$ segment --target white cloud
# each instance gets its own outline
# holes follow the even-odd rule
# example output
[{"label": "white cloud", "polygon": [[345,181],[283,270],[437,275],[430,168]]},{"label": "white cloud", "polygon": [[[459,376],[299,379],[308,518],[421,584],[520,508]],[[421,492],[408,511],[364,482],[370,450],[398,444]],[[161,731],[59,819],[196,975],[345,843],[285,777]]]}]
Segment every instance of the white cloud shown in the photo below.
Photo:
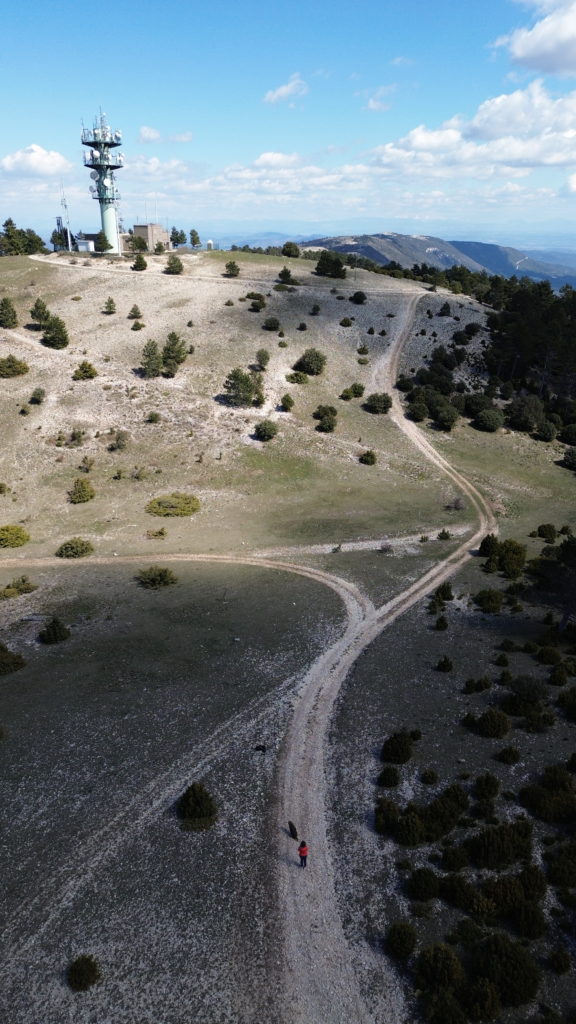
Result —
[{"label": "white cloud", "polygon": [[159,141],[161,137],[159,131],[152,127],[144,125],[140,127],[138,138],[138,141],[142,143],[147,143]]},{"label": "white cloud", "polygon": [[496,40],[495,46],[506,46],[514,62],[529,68],[547,73],[570,76],[576,76],[576,0],[566,0],[562,2],[541,0],[532,4],[543,16],[531,28],[522,27]]},{"label": "white cloud", "polygon": [[41,145],[32,144],[27,147],[7,155],[0,160],[0,166],[5,172],[10,174],[14,173],[29,176],[59,175],[69,170],[72,166],[68,160],[58,152],[45,150]]},{"label": "white cloud", "polygon": [[482,103],[469,122],[455,116],[435,130],[420,124],[398,140],[381,145],[372,152],[376,164],[388,172],[431,177],[454,177],[464,175],[480,178],[502,175],[519,177],[528,175],[536,167],[573,166],[576,141],[576,91],[555,101],[540,82],[533,82],[527,89],[493,98]]},{"label": "white cloud", "polygon": [[385,99],[391,95],[396,89],[396,84],[388,84],[390,85],[381,86],[369,94],[365,109],[375,112],[380,112],[390,109],[390,102]]},{"label": "white cloud", "polygon": [[187,143],[193,140],[193,133],[189,131],[169,136],[169,141],[177,143]]},{"label": "white cloud", "polygon": [[294,166],[299,163],[299,156],[297,153],[287,154],[280,152],[264,152],[254,162],[254,167],[269,167],[274,168]]},{"label": "white cloud", "polygon": [[399,55],[391,60],[390,63],[393,66],[411,66],[414,62],[412,59],[402,55]]},{"label": "white cloud", "polygon": [[264,102],[274,104],[278,102],[300,96],[305,96],[308,92],[308,87],[301,77],[299,73],[293,73],[288,82],[273,90],[269,90],[264,97]]}]

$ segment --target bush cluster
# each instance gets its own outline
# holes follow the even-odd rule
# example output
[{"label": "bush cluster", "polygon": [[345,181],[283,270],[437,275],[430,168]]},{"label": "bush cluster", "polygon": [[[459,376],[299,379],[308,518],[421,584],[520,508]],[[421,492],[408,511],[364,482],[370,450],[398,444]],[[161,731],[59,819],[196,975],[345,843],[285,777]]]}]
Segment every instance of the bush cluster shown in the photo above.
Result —
[{"label": "bush cluster", "polygon": [[5,600],[17,597],[35,591],[38,587],[32,583],[26,575],[13,578],[5,587],[0,588],[0,600]]},{"label": "bush cluster", "polygon": [[375,813],[375,827],[377,832],[383,835],[390,835],[403,845],[414,846],[436,841],[451,832],[458,822],[462,814],[468,807],[468,797],[461,786],[454,784],[446,788],[428,804],[424,805],[410,803],[403,809],[386,797],[382,797],[378,800]]},{"label": "bush cluster", "polygon": [[30,540],[30,536],[24,528],[18,525],[9,524],[4,526],[0,527],[0,548],[10,548],[21,547]]},{"label": "bush cluster", "polygon": [[157,590],[171,585],[177,583],[177,577],[170,569],[157,565],[153,565],[148,568],[140,570],[135,576],[136,582],[145,589],[152,589]]},{"label": "bush cluster", "polygon": [[56,557],[67,558],[77,558],[84,557],[94,552],[93,545],[88,541],[79,537],[73,537],[68,540],[63,542],[58,548],[55,553]]}]

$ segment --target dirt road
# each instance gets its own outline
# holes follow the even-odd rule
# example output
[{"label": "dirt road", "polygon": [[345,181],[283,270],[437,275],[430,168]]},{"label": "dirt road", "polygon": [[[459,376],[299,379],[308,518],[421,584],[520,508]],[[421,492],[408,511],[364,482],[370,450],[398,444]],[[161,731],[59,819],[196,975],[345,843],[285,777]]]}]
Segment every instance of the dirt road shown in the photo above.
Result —
[{"label": "dirt road", "polygon": [[[467,495],[478,515],[478,529],[457,550],[383,607],[367,614],[359,624],[350,619],[346,633],[312,666],[302,688],[301,696],[286,737],[279,774],[278,814],[281,822],[294,821],[311,847],[310,867],[303,871],[297,867],[296,844],[282,832],[278,857],[281,914],[285,924],[285,993],[286,1019],[289,1024],[376,1024],[360,992],[340,918],[335,889],[332,856],[327,837],[324,759],[328,729],[335,700],[351,667],[369,644],[395,619],[452,574],[470,557],[470,551],[485,533],[495,529],[494,515],[481,493],[441,457],[414,424],[406,420],[394,387],[400,355],[409,335],[421,292],[408,301],[404,321],[392,347],[373,373],[373,387],[393,394],[392,416],[400,430]],[[400,1006],[391,1014],[399,1020]]]}]

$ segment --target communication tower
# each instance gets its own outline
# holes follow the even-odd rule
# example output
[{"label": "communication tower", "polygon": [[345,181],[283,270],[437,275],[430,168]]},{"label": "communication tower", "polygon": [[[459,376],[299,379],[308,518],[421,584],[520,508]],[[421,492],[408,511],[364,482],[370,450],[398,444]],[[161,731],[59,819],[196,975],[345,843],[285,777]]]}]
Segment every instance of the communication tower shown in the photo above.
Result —
[{"label": "communication tower", "polygon": [[90,187],[93,198],[99,201],[101,217],[102,229],[114,253],[120,253],[117,212],[117,204],[119,197],[115,184],[114,171],[123,167],[124,155],[112,153],[121,145],[122,134],[118,131],[113,132],[106,121],[106,115],[101,112],[99,117],[95,118],[92,129],[83,128],[81,135],[82,144],[90,148],[90,152],[84,154],[84,166],[92,168],[90,176],[94,183]]}]

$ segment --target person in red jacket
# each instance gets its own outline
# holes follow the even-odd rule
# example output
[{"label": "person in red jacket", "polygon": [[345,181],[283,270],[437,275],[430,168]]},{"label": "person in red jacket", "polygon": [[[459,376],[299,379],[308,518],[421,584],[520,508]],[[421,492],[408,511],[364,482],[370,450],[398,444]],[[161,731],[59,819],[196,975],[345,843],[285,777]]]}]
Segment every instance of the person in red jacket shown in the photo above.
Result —
[{"label": "person in red jacket", "polygon": [[298,851],[300,858],[300,867],[305,868],[307,864],[308,848],[306,843],[303,839],[298,847]]}]

